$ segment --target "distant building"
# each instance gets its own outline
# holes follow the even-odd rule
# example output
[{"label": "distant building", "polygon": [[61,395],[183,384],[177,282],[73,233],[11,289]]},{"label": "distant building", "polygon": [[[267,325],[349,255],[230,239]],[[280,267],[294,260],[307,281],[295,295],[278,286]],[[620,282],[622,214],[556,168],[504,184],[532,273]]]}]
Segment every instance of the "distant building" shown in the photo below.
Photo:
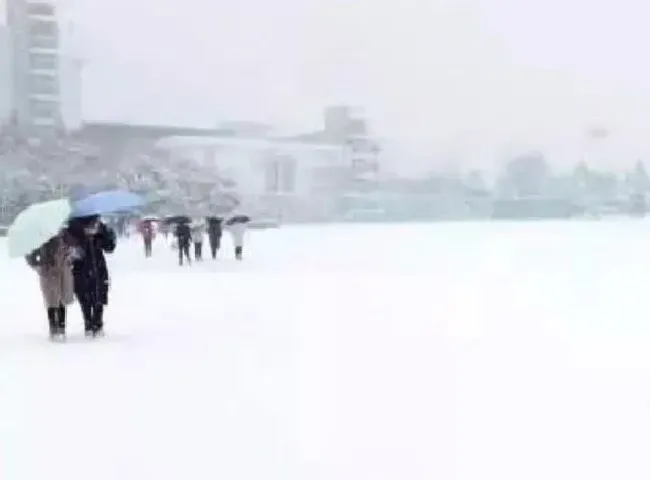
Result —
[{"label": "distant building", "polygon": [[12,111],[12,95],[13,85],[11,63],[11,53],[10,32],[6,22],[3,22],[4,12],[0,11],[0,123],[9,119]]},{"label": "distant building", "polygon": [[369,182],[374,183],[378,180],[380,172],[380,157],[381,149],[377,140],[370,135],[365,112],[361,109],[348,106],[329,106],[324,113],[324,127],[321,131],[312,132],[296,136],[292,140],[309,143],[319,143],[343,146],[346,150],[354,180],[359,188],[363,189]]},{"label": "distant building", "polygon": [[227,122],[223,122],[218,125],[219,130],[230,131],[232,136],[248,138],[267,138],[272,134],[273,126],[264,123],[247,121],[231,121]]},{"label": "distant building", "polygon": [[157,143],[157,148],[167,151],[171,157],[198,162],[205,165],[214,165],[224,176],[235,181],[243,194],[250,195],[280,194],[291,195],[310,195],[322,188],[326,182],[317,174],[321,169],[329,167],[344,168],[348,163],[345,149],[330,145],[308,145],[297,142],[278,141],[266,139],[248,139],[217,137],[198,137],[178,136],[163,139]]},{"label": "distant building", "polygon": [[6,23],[4,35],[0,38],[0,49],[4,49],[4,62],[0,63],[0,83],[8,87],[9,101],[0,98],[0,120],[6,122],[10,120],[20,127],[51,130],[56,129],[74,130],[81,125],[81,64],[63,47],[58,6],[54,0],[6,0]]},{"label": "distant building", "polygon": [[171,157],[211,164],[217,168],[221,177],[233,181],[233,192],[237,193],[245,204],[253,205],[255,209],[268,211],[287,220],[328,220],[346,213],[347,195],[370,193],[376,190],[380,172],[378,143],[368,135],[365,117],[360,110],[347,107],[331,107],[325,110],[323,130],[290,137],[271,137],[272,128],[266,125],[246,122],[235,122],[221,125],[234,130],[230,138],[178,136],[166,138],[157,143],[157,147],[168,152]]},{"label": "distant building", "polygon": [[333,214],[337,202],[349,187],[350,163],[347,149],[342,145],[319,144],[273,139],[248,139],[238,138],[177,136],[163,139],[157,143],[157,148],[166,151],[172,159],[189,160],[215,166],[220,177],[232,184],[232,193],[237,195],[244,204],[257,211],[293,220],[301,220],[313,218],[325,218]]}]

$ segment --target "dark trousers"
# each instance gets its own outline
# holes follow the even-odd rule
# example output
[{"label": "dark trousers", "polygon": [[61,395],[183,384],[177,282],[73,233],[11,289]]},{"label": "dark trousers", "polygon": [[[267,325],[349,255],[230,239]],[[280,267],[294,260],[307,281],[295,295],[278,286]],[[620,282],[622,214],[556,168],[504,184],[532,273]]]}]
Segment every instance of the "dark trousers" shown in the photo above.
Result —
[{"label": "dark trousers", "polygon": [[179,265],[182,266],[184,262],[185,258],[189,264],[191,264],[190,251],[190,246],[189,242],[185,242],[181,243],[179,242],[178,248],[179,254]]},{"label": "dark trousers", "polygon": [[202,260],[202,242],[194,242],[194,251],[195,259],[198,261]]},{"label": "dark trousers", "polygon": [[144,239],[144,243],[145,257],[151,257],[152,253],[152,239]]},{"label": "dark trousers", "polygon": [[90,331],[95,332],[102,330],[104,325],[103,322],[104,305],[100,304],[95,304],[88,302],[83,302],[79,298],[84,322],[84,327],[86,332]]},{"label": "dark trousers", "polygon": [[220,242],[219,238],[214,240],[210,240],[210,248],[212,259],[216,259],[218,251],[220,247]]},{"label": "dark trousers", "polygon": [[243,247],[241,246],[236,246],[235,249],[235,256],[237,260],[242,260],[243,252]]},{"label": "dark trousers", "polygon": [[66,310],[65,306],[61,305],[56,308],[48,308],[47,313],[49,325],[50,334],[51,334],[57,331],[64,331],[66,326]]},{"label": "dark trousers", "polygon": [[150,257],[153,250],[153,242],[151,238],[145,238],[144,241],[144,256],[148,258]]}]

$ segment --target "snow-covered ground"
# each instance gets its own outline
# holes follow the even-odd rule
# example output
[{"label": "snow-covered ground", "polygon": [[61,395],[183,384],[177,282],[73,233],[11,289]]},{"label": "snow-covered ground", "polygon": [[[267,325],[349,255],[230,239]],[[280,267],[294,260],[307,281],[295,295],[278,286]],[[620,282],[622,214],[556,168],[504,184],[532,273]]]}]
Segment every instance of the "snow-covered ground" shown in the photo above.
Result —
[{"label": "snow-covered ground", "polygon": [[180,269],[171,250],[159,242],[151,260],[144,260],[139,243],[123,242],[111,260],[113,283],[105,340],[89,343],[82,338],[78,306],[72,306],[68,345],[51,345],[45,338],[46,327],[35,275],[19,260],[0,263],[0,472],[1,480],[87,479],[414,480],[649,479],[650,468],[650,222],[622,221],[613,222],[454,224],[301,227],[252,232],[244,263],[235,263],[227,241],[220,261]]}]

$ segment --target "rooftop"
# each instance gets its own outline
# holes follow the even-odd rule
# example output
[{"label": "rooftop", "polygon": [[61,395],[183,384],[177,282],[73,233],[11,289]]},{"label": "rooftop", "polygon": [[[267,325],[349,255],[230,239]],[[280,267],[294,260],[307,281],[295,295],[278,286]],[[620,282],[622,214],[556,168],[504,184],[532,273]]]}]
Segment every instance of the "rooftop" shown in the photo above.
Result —
[{"label": "rooftop", "polygon": [[221,136],[172,136],[161,138],[157,145],[162,148],[216,146],[238,146],[256,149],[271,149],[276,148],[286,150],[308,150],[337,151],[341,150],[341,146],[332,144],[322,143],[309,143],[281,138],[249,138]]},{"label": "rooftop", "polygon": [[88,138],[105,139],[111,138],[130,139],[149,139],[154,140],[166,137],[182,136],[201,137],[225,137],[234,136],[234,131],[227,129],[212,129],[158,125],[150,125],[103,122],[89,122],[84,124],[82,128],[74,134],[75,136]]}]

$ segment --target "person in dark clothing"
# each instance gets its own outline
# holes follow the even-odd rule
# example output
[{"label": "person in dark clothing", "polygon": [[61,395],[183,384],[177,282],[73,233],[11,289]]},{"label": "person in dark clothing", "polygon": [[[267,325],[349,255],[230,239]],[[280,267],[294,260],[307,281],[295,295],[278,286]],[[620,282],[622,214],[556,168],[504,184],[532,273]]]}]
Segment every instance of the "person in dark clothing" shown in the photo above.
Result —
[{"label": "person in dark clothing", "polygon": [[208,217],[208,236],[210,248],[212,259],[216,259],[218,251],[220,248],[221,238],[223,233],[222,224],[222,219],[217,217]]},{"label": "person in dark clothing", "polygon": [[184,262],[184,257],[187,261],[188,265],[191,264],[190,249],[190,245],[192,241],[192,238],[190,226],[186,222],[181,222],[176,226],[175,231],[175,235],[177,239],[179,255],[179,265],[182,266]]},{"label": "person in dark clothing", "polygon": [[72,257],[74,292],[80,304],[84,321],[85,332],[87,337],[100,337],[104,335],[104,323],[103,319],[104,309],[108,302],[108,296],[110,280],[104,253],[112,253],[116,247],[116,236],[114,231],[101,222],[98,216],[91,216],[70,220],[68,231],[74,243],[74,251]]}]

